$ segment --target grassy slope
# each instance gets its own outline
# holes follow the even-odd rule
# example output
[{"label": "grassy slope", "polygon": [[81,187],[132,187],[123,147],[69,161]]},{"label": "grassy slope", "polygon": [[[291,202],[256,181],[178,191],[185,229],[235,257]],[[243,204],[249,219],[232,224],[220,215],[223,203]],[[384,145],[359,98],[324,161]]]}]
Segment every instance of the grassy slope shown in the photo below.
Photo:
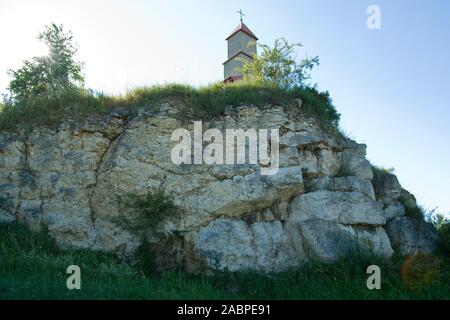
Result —
[{"label": "grassy slope", "polygon": [[[333,264],[310,263],[296,270],[271,276],[266,276],[251,274],[218,274],[211,276],[195,276],[180,272],[170,272],[157,276],[147,277],[131,266],[120,262],[110,255],[83,251],[59,251],[53,242],[45,233],[32,233],[19,224],[0,224],[0,299],[413,299],[445,299],[450,297],[450,261],[442,260],[439,273],[426,285],[418,283],[420,289],[412,290],[406,288],[400,277],[400,268],[403,261],[388,262],[373,258],[356,257],[339,261]],[[382,272],[382,290],[369,291],[366,287],[366,267],[370,264],[380,264]],[[72,264],[81,266],[82,289],[70,291],[66,287],[66,267]]]},{"label": "grassy slope", "polygon": [[17,126],[28,129],[38,126],[56,126],[65,118],[82,119],[94,115],[103,115],[113,108],[124,108],[130,110],[132,114],[136,109],[157,110],[163,101],[177,101],[183,108],[178,111],[181,119],[209,120],[224,113],[226,107],[231,106],[253,105],[261,107],[267,104],[281,105],[299,110],[296,99],[301,98],[303,102],[301,112],[308,116],[314,117],[324,124],[334,127],[338,126],[340,116],[333,105],[328,92],[319,92],[313,88],[294,88],[290,90],[284,90],[272,85],[241,81],[237,83],[229,84],[218,83],[197,88],[187,85],[176,84],[158,85],[148,87],[138,88],[122,96],[108,96],[80,89],[63,92],[51,97],[38,97],[14,103],[0,104],[0,130],[15,131]]}]

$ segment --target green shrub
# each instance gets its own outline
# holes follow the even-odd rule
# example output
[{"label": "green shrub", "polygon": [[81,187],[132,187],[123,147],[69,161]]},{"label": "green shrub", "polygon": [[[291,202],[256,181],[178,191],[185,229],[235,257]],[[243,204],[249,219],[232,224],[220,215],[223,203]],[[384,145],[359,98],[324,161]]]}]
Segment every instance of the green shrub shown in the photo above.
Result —
[{"label": "green shrub", "polygon": [[132,210],[137,215],[131,216],[126,216],[122,215],[117,222],[125,228],[134,233],[138,234],[141,238],[141,242],[135,253],[134,261],[138,269],[146,275],[151,275],[156,269],[156,264],[150,244],[148,240],[149,232],[155,233],[158,226],[161,221],[166,218],[172,216],[177,213],[178,209],[175,205],[171,196],[161,189],[147,191],[145,194],[139,195],[130,193],[119,199],[121,206]]},{"label": "green shrub", "polygon": [[121,221],[124,227],[134,232],[141,232],[145,238],[148,232],[155,232],[158,225],[164,218],[172,216],[177,213],[178,208],[175,205],[171,196],[161,189],[148,190],[145,194],[139,195],[133,193],[129,193],[123,197],[119,198],[119,201],[122,207],[132,209],[137,215],[130,217],[121,216]]},{"label": "green shrub", "polygon": [[319,92],[316,88],[312,87],[307,87],[305,88],[300,88],[296,89],[299,97],[302,101],[302,110],[307,114],[309,114],[320,120],[321,120],[329,124],[333,127],[337,128],[339,124],[340,115],[332,104],[332,100],[330,96],[328,91],[324,92]]},{"label": "green shrub", "polygon": [[436,214],[432,221],[437,230],[438,234],[438,236],[437,247],[438,251],[447,256],[450,256],[450,219],[443,216],[444,215]]},{"label": "green shrub", "polygon": [[395,170],[394,168],[386,168],[374,165],[371,165],[371,167],[373,175],[373,180],[375,181],[377,180],[379,176],[386,174],[393,174]]},{"label": "green shrub", "polygon": [[150,276],[154,272],[156,268],[154,255],[152,253],[150,248],[150,244],[147,239],[148,238],[143,238],[139,246],[134,254],[135,260],[134,267],[135,267],[146,276]]},{"label": "green shrub", "polygon": [[310,72],[315,66],[319,65],[319,57],[308,58],[306,57],[298,61],[296,53],[296,48],[302,47],[302,43],[289,43],[285,38],[279,38],[274,41],[273,47],[265,44],[257,44],[254,42],[248,43],[260,47],[261,51],[259,55],[254,55],[252,60],[244,59],[240,59],[243,63],[243,67],[239,69],[242,72],[244,79],[249,79],[261,82],[271,83],[281,88],[287,89],[297,87],[301,87],[305,86],[305,82],[310,79]]},{"label": "green shrub", "polygon": [[405,215],[412,218],[416,219],[423,220],[425,216],[425,210],[420,206],[415,203],[414,204],[409,201],[408,200],[404,195],[401,195],[399,199],[400,202],[403,206],[405,210]]}]

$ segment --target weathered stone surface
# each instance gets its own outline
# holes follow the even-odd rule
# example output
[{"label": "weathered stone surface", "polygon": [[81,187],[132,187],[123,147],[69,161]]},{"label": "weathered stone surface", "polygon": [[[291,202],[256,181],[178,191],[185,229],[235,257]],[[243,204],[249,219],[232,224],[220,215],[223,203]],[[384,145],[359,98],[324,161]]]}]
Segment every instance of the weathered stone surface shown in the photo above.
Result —
[{"label": "weathered stone surface", "polygon": [[[391,241],[402,248],[431,248],[431,231],[424,227],[412,230],[409,222],[395,222],[406,217],[398,200],[400,193],[403,201],[415,202],[414,197],[400,187],[394,175],[375,182],[378,204],[374,199],[371,165],[365,158],[366,146],[321,128],[316,120],[302,116],[278,106],[228,108],[224,115],[211,122],[203,122],[203,128],[234,129],[280,129],[280,168],[274,176],[261,176],[259,165],[242,164],[230,165],[176,165],[171,161],[172,131],[181,127],[193,131],[193,123],[182,122],[175,116],[178,106],[174,103],[164,103],[157,111],[139,110],[132,119],[127,111],[114,110],[108,115],[79,122],[68,119],[55,129],[39,128],[18,134],[0,132],[0,221],[7,222],[19,219],[34,229],[45,227],[61,247],[88,248],[108,251],[121,256],[130,256],[138,246],[141,238],[118,223],[118,216],[137,214],[133,210],[120,204],[119,198],[129,193],[142,194],[154,188],[162,188],[173,196],[180,212],[159,222],[149,237],[157,253],[170,252],[174,259],[158,258],[163,265],[185,261],[188,270],[201,270],[201,266],[232,271],[251,269],[267,272],[284,270],[312,257],[328,260],[334,259],[355,245],[366,244],[381,255],[390,256],[390,244],[382,227],[388,219]],[[350,176],[335,177],[343,172]],[[336,237],[349,240],[336,241]]]},{"label": "weathered stone surface", "polygon": [[393,247],[396,251],[397,249],[401,255],[411,255],[419,252],[428,253],[434,251],[437,234],[433,225],[420,220],[409,217],[397,217],[388,223],[386,229]]},{"label": "weathered stone surface", "polygon": [[388,205],[384,210],[384,214],[386,218],[388,221],[394,218],[404,216],[405,214],[405,209],[401,203],[397,201],[396,201]]},{"label": "weathered stone surface", "polygon": [[307,246],[309,255],[313,258],[326,261],[332,261],[347,254],[361,250],[371,251],[375,254],[385,257],[390,257],[393,252],[389,239],[385,231],[382,227],[345,226],[340,224],[326,221],[310,221],[299,225]]},{"label": "weathered stone surface", "polygon": [[378,174],[375,178],[373,182],[375,191],[377,198],[385,204],[389,204],[394,202],[400,198],[402,188],[397,178],[394,174],[388,173],[384,173],[382,174]]},{"label": "weathered stone surface", "polygon": [[293,247],[288,244],[290,240],[288,233],[283,232],[283,226],[279,221],[269,222],[258,222],[248,226],[244,221],[238,220],[233,220],[217,219],[201,230],[198,234],[195,244],[201,259],[205,262],[207,266],[214,269],[234,271],[253,270],[263,271],[267,272],[283,270],[296,265],[304,256],[294,251]]},{"label": "weathered stone surface", "polygon": [[360,144],[355,148],[346,149],[341,152],[342,161],[342,165],[341,169],[345,172],[348,172],[350,176],[356,176],[363,179],[371,180],[373,179],[373,175],[370,163],[365,157],[366,153],[366,145]]},{"label": "weathered stone surface", "polygon": [[375,200],[375,195],[374,190],[372,184],[369,180],[359,178],[354,176],[336,177],[331,177],[327,176],[322,178],[316,179],[307,180],[305,184],[308,192],[312,192],[320,190],[338,191],[355,192],[363,193],[364,194]]},{"label": "weathered stone surface", "polygon": [[341,224],[350,225],[384,225],[386,222],[381,205],[371,198],[361,193],[355,192],[337,192],[321,190],[304,194],[297,197],[290,203],[290,214],[289,221],[304,222],[315,220],[319,220],[336,222]]}]

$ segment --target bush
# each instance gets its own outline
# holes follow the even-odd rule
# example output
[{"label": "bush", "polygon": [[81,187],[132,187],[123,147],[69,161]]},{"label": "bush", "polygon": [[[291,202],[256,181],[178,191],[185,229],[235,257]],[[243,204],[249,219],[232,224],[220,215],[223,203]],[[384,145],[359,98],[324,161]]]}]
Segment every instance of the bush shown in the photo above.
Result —
[{"label": "bush", "polygon": [[[263,44],[257,44],[263,51],[258,55],[254,55],[252,60],[242,60],[243,66],[241,69],[244,79],[254,80],[260,82],[272,84],[284,89],[291,89],[297,87],[304,87],[306,80],[310,79],[310,72],[315,66],[319,64],[319,59],[317,56],[312,58],[305,58],[298,62],[295,49],[303,45],[300,43],[289,43],[285,38],[280,38],[275,40],[273,47]],[[256,44],[250,41],[249,45]]]},{"label": "bush", "polygon": [[339,126],[339,122],[341,115],[337,111],[333,105],[332,100],[328,92],[319,92],[316,88],[312,87],[308,87],[304,88],[297,88],[298,93],[299,97],[302,101],[302,108],[306,114],[309,114],[327,123],[336,128]]},{"label": "bush", "polygon": [[146,238],[148,232],[155,232],[158,225],[164,218],[174,215],[178,209],[175,205],[171,196],[161,189],[147,191],[145,194],[139,195],[133,193],[129,193],[123,197],[119,198],[119,201],[122,207],[133,209],[138,216],[128,217],[122,216],[121,221],[124,227],[134,232],[141,232],[143,237]]},{"label": "bush", "polygon": [[377,180],[379,176],[386,174],[393,174],[395,170],[394,168],[386,168],[374,165],[371,165],[374,181],[376,181]]},{"label": "bush", "polygon": [[420,206],[415,203],[411,203],[404,195],[400,195],[399,201],[403,206],[405,210],[405,215],[408,217],[414,218],[415,219],[424,220],[425,214],[425,210]]},{"label": "bush", "polygon": [[436,214],[432,220],[432,222],[436,228],[438,233],[438,237],[437,246],[438,252],[439,252],[447,256],[450,256],[450,219],[443,216],[444,215]]},{"label": "bush", "polygon": [[148,238],[143,238],[141,243],[137,249],[134,254],[135,256],[135,262],[134,267],[145,275],[150,276],[156,270],[155,259],[152,253],[150,248],[150,244],[147,239]]}]

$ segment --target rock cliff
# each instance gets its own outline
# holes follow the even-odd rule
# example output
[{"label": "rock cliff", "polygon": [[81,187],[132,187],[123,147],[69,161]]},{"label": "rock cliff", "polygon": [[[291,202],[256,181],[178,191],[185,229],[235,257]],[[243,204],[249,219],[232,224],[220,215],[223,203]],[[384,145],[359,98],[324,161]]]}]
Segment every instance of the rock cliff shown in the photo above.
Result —
[{"label": "rock cliff", "polygon": [[121,206],[119,198],[128,193],[142,194],[153,188],[161,188],[173,195],[180,212],[161,221],[150,238],[154,253],[161,265],[183,265],[190,271],[212,269],[236,271],[250,269],[268,272],[284,270],[312,258],[331,261],[355,247],[367,248],[382,256],[390,257],[396,251],[402,254],[432,251],[435,234],[433,227],[421,220],[406,216],[401,196],[415,205],[415,198],[401,187],[394,174],[381,174],[374,178],[369,161],[365,158],[366,146],[323,128],[313,119],[303,117],[280,106],[242,107],[228,110],[224,116],[202,124],[206,128],[253,128],[280,129],[280,168],[276,175],[261,176],[256,165],[175,165],[171,160],[171,133],[178,128],[194,129],[192,122],[179,120],[176,114],[177,105],[163,104],[158,112],[140,112],[132,117],[122,110],[113,111],[107,115],[76,122],[68,119],[55,128],[36,128],[28,132],[0,132],[0,221],[21,220],[34,229],[45,228],[61,247],[87,248],[112,252],[120,256],[131,256],[140,242],[140,238],[116,222],[120,214],[132,214],[131,209]]}]

